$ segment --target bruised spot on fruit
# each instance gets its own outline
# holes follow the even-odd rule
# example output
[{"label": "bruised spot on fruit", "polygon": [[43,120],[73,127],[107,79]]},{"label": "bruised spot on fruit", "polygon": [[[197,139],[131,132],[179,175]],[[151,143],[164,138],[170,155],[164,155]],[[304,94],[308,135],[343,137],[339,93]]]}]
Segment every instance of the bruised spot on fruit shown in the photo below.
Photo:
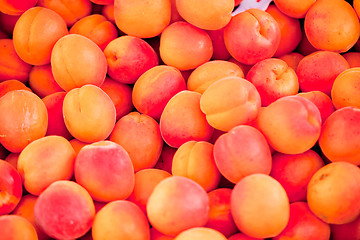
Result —
[{"label": "bruised spot on fruit", "polygon": [[320,180],[324,180],[325,178],[329,176],[329,174],[322,174],[319,178]]}]

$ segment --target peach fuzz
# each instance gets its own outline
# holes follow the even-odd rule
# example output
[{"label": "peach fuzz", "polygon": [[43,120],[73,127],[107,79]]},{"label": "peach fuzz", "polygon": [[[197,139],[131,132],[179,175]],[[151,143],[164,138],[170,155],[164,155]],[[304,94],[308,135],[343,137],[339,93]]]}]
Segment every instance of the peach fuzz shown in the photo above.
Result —
[{"label": "peach fuzz", "polygon": [[337,52],[345,52],[354,46],[358,39],[360,34],[360,28],[359,19],[355,11],[348,2],[341,0],[317,0],[312,6],[306,14],[304,24],[304,29],[310,43],[316,48],[320,50],[325,50]]},{"label": "peach fuzz", "polygon": [[66,23],[68,27],[72,26],[73,24],[84,17],[88,16],[91,12],[92,8],[91,2],[88,0],[70,0],[72,1],[66,0],[55,1],[51,0],[38,0],[38,5],[42,7],[50,9],[56,12],[63,18]]},{"label": "peach fuzz", "polygon": [[4,215],[0,216],[0,230],[2,239],[22,240],[26,239],[27,240],[38,240],[38,237],[35,229],[33,225],[27,220],[23,217],[15,215]]},{"label": "peach fuzz", "polygon": [[[105,140],[110,134],[115,126],[116,118],[116,109],[110,97],[100,88],[94,85],[85,85],[80,88],[75,88],[69,91],[66,95],[63,102],[63,114],[66,127],[71,134],[73,136],[79,140],[88,143],[92,143],[98,141]],[[95,101],[98,104],[94,104]]]},{"label": "peach fuzz", "polygon": [[95,215],[95,210],[93,201],[87,191],[77,183],[71,181],[61,180],[53,183],[42,192],[35,203],[34,210],[35,223],[50,237],[60,239],[73,239],[78,238],[86,234],[91,228]]},{"label": "peach fuzz", "polygon": [[234,63],[222,60],[214,60],[205,63],[196,68],[190,75],[187,82],[187,86],[188,90],[194,91],[203,94],[207,88],[213,83],[224,78],[229,77],[237,77],[244,78],[244,74],[242,70],[239,66]]},{"label": "peach fuzz", "polygon": [[349,64],[350,68],[359,67],[360,67],[360,52],[347,52],[342,55],[345,58]]},{"label": "peach fuzz", "polygon": [[299,63],[304,57],[302,54],[295,52],[291,52],[291,53],[280,56],[278,58],[284,61],[288,64],[288,66],[292,68],[296,71]]},{"label": "peach fuzz", "polygon": [[118,82],[114,80],[109,77],[106,77],[104,82],[101,86],[101,88],[111,99],[114,104],[116,111],[116,120],[118,120],[122,117],[129,113],[133,110],[132,95],[132,89],[129,85]]},{"label": "peach fuzz", "polygon": [[171,147],[177,148],[186,142],[191,140],[200,141],[206,141],[210,139],[214,130],[207,121],[205,115],[200,108],[200,102],[201,94],[199,93],[185,90],[178,93],[171,98],[165,107],[160,119],[160,129],[163,140]]},{"label": "peach fuzz", "polygon": [[187,70],[194,69],[204,63],[210,60],[212,56],[213,52],[213,48],[211,39],[206,31],[196,27],[187,22],[183,21],[178,21],[171,24],[165,28],[160,37],[160,47],[159,49],[161,58],[166,65],[172,66],[177,68],[182,71]]},{"label": "peach fuzz", "polygon": [[221,175],[215,163],[213,152],[213,144],[203,141],[188,141],[180,146],[177,150],[173,158],[172,167],[172,174],[175,176],[181,176],[186,177],[193,180],[202,186],[207,192],[212,190],[216,188],[219,183]]},{"label": "peach fuzz", "polygon": [[235,126],[248,123],[255,119],[258,114],[261,103],[260,95],[253,84],[243,78],[237,77],[228,77],[217,81],[210,85],[203,93],[200,100],[200,107],[202,112],[206,115],[206,119],[210,125],[216,129],[223,131],[228,131]]},{"label": "peach fuzz", "polygon": [[3,96],[7,93],[14,90],[26,90],[31,92],[33,91],[29,88],[23,83],[17,80],[6,80],[2,82],[0,82],[0,98]]},{"label": "peach fuzz", "polygon": [[220,232],[227,237],[235,233],[239,231],[238,230],[231,215],[230,204],[232,189],[226,188],[218,188],[208,193],[210,210],[209,211],[209,217],[208,221],[205,226],[216,230]]},{"label": "peach fuzz", "polygon": [[222,28],[218,30],[208,30],[207,32],[212,41],[213,48],[213,52],[212,59],[215,60],[227,60],[230,58],[230,54],[227,49],[225,45],[224,38],[224,28]]},{"label": "peach fuzz", "polygon": [[149,2],[145,2],[141,0],[134,0],[130,2],[125,0],[114,0],[114,14],[115,22],[118,28],[123,32],[128,35],[135,36],[141,38],[149,38],[154,37],[160,34],[166,26],[170,23],[171,13],[171,5],[170,0],[158,0]]},{"label": "peach fuzz", "polygon": [[147,42],[140,38],[132,36],[128,36],[124,35],[113,40],[108,44],[104,50],[104,54],[106,58],[108,66],[108,75],[113,79],[121,83],[129,84],[133,84],[143,73],[149,69],[158,65],[158,56],[154,50]]},{"label": "peach fuzz", "polygon": [[305,152],[314,146],[320,136],[321,126],[322,125],[320,112],[314,103],[307,99],[296,95],[294,96],[288,96],[280,98],[261,111],[258,118],[258,124],[259,130],[263,133],[271,147],[276,151],[287,154],[297,154]]},{"label": "peach fuzz", "polygon": [[134,85],[132,95],[132,100],[135,107],[140,113],[146,114],[152,117],[158,121],[166,105],[171,98],[177,93],[186,89],[186,83],[179,70],[173,67],[164,65],[159,65],[161,66],[156,66],[148,70],[140,76]]},{"label": "peach fuzz", "polygon": [[343,161],[349,162],[355,165],[360,165],[360,134],[358,130],[360,127],[360,109],[353,107],[344,107],[336,111],[328,117],[326,121],[324,122],[319,140],[319,145],[324,155],[332,162]]},{"label": "peach fuzz", "polygon": [[83,186],[89,193],[94,200],[102,202],[107,202],[125,199],[133,192],[135,178],[134,177],[134,168],[128,154],[122,146],[110,141],[100,141],[95,143],[84,146],[79,152],[76,158],[74,168],[74,175],[77,183]]},{"label": "peach fuzz", "polygon": [[23,191],[22,187],[22,183],[20,175],[14,167],[9,163],[3,160],[0,160],[0,184],[1,188],[0,195],[0,215],[10,214],[16,207],[21,200]]},{"label": "peach fuzz", "polygon": [[110,136],[110,140],[121,145],[128,153],[131,159],[135,172],[145,168],[150,168],[154,167],[158,160],[162,150],[163,142],[160,131],[159,124],[152,118],[145,114],[141,114],[137,112],[132,112],[119,119],[115,125]]},{"label": "peach fuzz", "polygon": [[316,1],[317,0],[304,0],[300,2],[296,0],[274,0],[275,5],[285,14],[293,18],[304,18],[307,12]]},{"label": "peach fuzz", "polygon": [[198,184],[192,180],[185,177],[177,176],[171,176],[161,181],[154,189],[148,200],[147,207],[147,213],[150,224],[160,232],[167,235],[174,236],[187,229],[194,227],[200,227],[205,225],[208,219],[209,211],[209,199],[204,189]]},{"label": "peach fuzz", "polygon": [[146,206],[149,198],[152,192],[158,183],[165,179],[166,178],[171,176],[172,175],[168,172],[164,170],[149,168],[145,169],[143,169],[135,173],[135,183],[134,188],[131,194],[128,198],[127,200],[128,200],[134,203],[146,214]]},{"label": "peach fuzz", "polygon": [[162,151],[161,153],[158,161],[154,167],[154,168],[164,170],[170,173],[171,173],[173,157],[175,155],[177,148],[175,148],[168,146],[165,142],[163,145]]},{"label": "peach fuzz", "polygon": [[0,12],[10,15],[16,15],[14,16],[20,15],[26,11],[27,10],[33,7],[37,4],[38,0],[2,0],[0,3]]},{"label": "peach fuzz", "polygon": [[15,79],[25,84],[28,80],[29,74],[32,66],[25,62],[20,58],[16,52],[14,47],[14,43],[12,39],[0,39],[0,83],[6,80],[10,80]]},{"label": "peach fuzz", "polygon": [[31,92],[26,90],[15,90],[9,92],[0,98],[0,112],[5,113],[0,115],[0,142],[8,151],[17,153],[20,152],[31,142],[42,137],[46,134],[48,122],[48,116],[45,104],[41,100],[38,96]]},{"label": "peach fuzz", "polygon": [[360,237],[360,230],[359,232],[360,226],[360,215],[357,219],[349,223],[345,224],[332,224],[330,225],[331,229],[332,239],[334,240],[353,239],[359,239]]},{"label": "peach fuzz", "polygon": [[85,17],[76,22],[70,29],[69,34],[79,34],[89,38],[99,46],[101,50],[104,50],[108,43],[117,37],[118,33],[117,29],[114,24],[107,20],[103,15],[98,14],[94,14]]},{"label": "peach fuzz", "polygon": [[345,224],[353,221],[360,215],[360,205],[358,204],[360,200],[360,169],[356,166],[350,163],[344,162],[334,162],[326,165],[317,171],[313,176],[308,184],[307,199],[308,204],[311,210],[315,215],[326,223],[335,224]]},{"label": "peach fuzz", "polygon": [[280,27],[276,20],[267,12],[257,9],[249,9],[234,16],[224,30],[224,38],[225,44],[231,56],[241,63],[251,65],[256,63],[262,60],[273,56],[275,53],[279,45],[281,37]]},{"label": "peach fuzz", "polygon": [[176,0],[176,7],[180,15],[184,20],[197,27],[202,29],[211,30],[217,30],[222,28],[226,26],[230,21],[232,17],[231,13],[232,13],[235,4],[234,0],[223,0],[219,1],[213,0],[214,1],[202,0],[194,0],[190,1],[184,0]]},{"label": "peach fuzz", "polygon": [[150,240],[150,227],[145,215],[137,205],[129,201],[125,200],[118,200],[109,203],[102,208],[96,215],[92,228],[92,239],[95,240],[118,239],[119,240]]},{"label": "peach fuzz", "polygon": [[89,84],[92,84],[96,86],[101,86],[105,79],[107,71],[107,65],[105,56],[101,49],[91,40],[83,36],[76,34],[70,34],[63,37],[56,42],[51,55],[51,67],[54,78],[61,88],[62,88],[66,91]]},{"label": "peach fuzz", "polygon": [[174,237],[166,235],[161,233],[157,230],[155,228],[151,228],[150,231],[150,239],[153,240],[173,240],[174,238]]},{"label": "peach fuzz", "polygon": [[249,236],[257,238],[265,238],[274,237],[282,232],[288,224],[290,211],[289,201],[285,191],[279,182],[267,175],[263,174],[253,174],[244,178],[237,183],[233,189],[231,197],[231,212],[234,219],[235,223],[239,230]]},{"label": "peach fuzz", "polygon": [[268,106],[269,104],[282,97],[297,94],[299,90],[299,85],[298,78],[294,69],[288,66],[286,62],[282,60],[275,58],[270,58],[261,61],[255,64],[249,71],[246,76],[246,79],[252,83],[256,88],[259,93],[261,98],[261,102],[262,106]]},{"label": "peach fuzz", "polygon": [[324,162],[320,156],[313,150],[309,150],[300,154],[289,154],[275,153],[272,157],[272,167],[270,175],[275,179],[282,185],[286,192],[288,196],[290,202],[306,201],[307,186],[311,178],[320,168],[324,166]]},{"label": "peach fuzz", "polygon": [[53,48],[56,42],[62,37],[68,34],[68,30],[65,22],[62,17],[52,10],[41,7],[34,7],[22,14],[16,23],[13,32],[13,38],[15,50],[21,59],[25,62],[34,65],[44,65],[50,63]]},{"label": "peach fuzz", "polygon": [[360,108],[360,89],[357,87],[360,86],[360,66],[355,68],[351,68],[342,72],[338,75],[334,81],[331,91],[331,97],[334,107],[337,109],[350,106]]},{"label": "peach fuzz", "polygon": [[28,82],[30,87],[39,97],[44,98],[44,97],[57,92],[62,92],[63,90],[58,84],[55,80],[52,73],[51,67],[50,63],[46,65],[37,66],[33,66],[29,74],[29,78]]},{"label": "peach fuzz", "polygon": [[57,92],[47,96],[42,99],[46,107],[48,115],[48,125],[46,133],[47,136],[52,135],[56,135],[61,136],[69,140],[73,138],[66,127],[64,120],[63,113],[63,102],[66,95],[66,93],[64,92]]},{"label": "peach fuzz", "polygon": [[317,91],[321,91],[330,96],[332,87],[335,79],[339,74],[345,70],[349,69],[349,65],[345,58],[338,53],[333,52],[329,51],[318,51],[306,56],[299,62],[298,67],[296,72],[298,76],[299,85],[301,91],[305,92],[317,90]]},{"label": "peach fuzz", "polygon": [[177,235],[174,239],[175,240],[190,240],[194,239],[201,240],[209,240],[207,239],[216,240],[227,240],[227,238],[222,234],[218,231],[210,228],[204,227],[195,227],[186,230]]},{"label": "peach fuzz", "polygon": [[236,183],[243,178],[254,173],[270,174],[272,163],[271,153],[267,141],[260,131],[253,127],[246,125],[241,125],[235,127],[228,132],[220,136],[214,144],[214,154],[215,162],[221,174],[232,183]]},{"label": "peach fuzz", "polygon": [[247,234],[241,233],[237,233],[233,235],[228,238],[228,240],[263,240],[263,238],[255,238],[245,235]]}]

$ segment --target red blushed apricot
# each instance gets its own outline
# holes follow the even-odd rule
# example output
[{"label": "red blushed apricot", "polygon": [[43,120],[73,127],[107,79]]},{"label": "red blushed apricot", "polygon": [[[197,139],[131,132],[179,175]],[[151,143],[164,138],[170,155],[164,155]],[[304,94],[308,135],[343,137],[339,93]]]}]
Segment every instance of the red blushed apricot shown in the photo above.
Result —
[{"label": "red blushed apricot", "polygon": [[253,65],[249,65],[241,63],[234,58],[233,57],[229,57],[231,58],[227,61],[234,63],[240,67],[244,74],[245,75],[246,75]]},{"label": "red blushed apricot", "polygon": [[170,173],[171,173],[172,167],[173,158],[176,152],[177,148],[175,148],[171,147],[166,144],[163,144],[162,152],[161,153],[158,161],[154,167],[154,168],[164,170]]},{"label": "red blushed apricot", "polygon": [[268,106],[269,104],[282,97],[297,94],[299,90],[299,85],[298,78],[294,69],[288,66],[286,62],[282,60],[274,58],[270,58],[261,61],[255,64],[249,71],[246,76],[246,79],[252,83],[256,88],[261,98],[261,102],[262,106]]},{"label": "red blushed apricot", "polygon": [[22,151],[27,144],[46,135],[48,120],[48,116],[45,104],[43,102],[38,96],[31,92],[26,90],[15,90],[9,92],[0,98],[0,112],[4,114],[0,114],[0,142],[8,151],[17,153]]},{"label": "red blushed apricot", "polygon": [[172,174],[175,176],[183,176],[193,180],[202,186],[207,192],[212,190],[216,188],[219,183],[221,175],[219,171],[216,166],[213,154],[213,144],[203,141],[188,141],[180,146],[176,152],[173,158],[172,169]]},{"label": "red blushed apricot", "polygon": [[252,237],[259,238],[265,238],[274,237],[282,232],[288,223],[290,211],[289,201],[285,191],[279,182],[267,175],[263,174],[253,174],[244,178],[237,183],[232,191],[231,200],[231,212],[236,225],[240,231]]},{"label": "red blushed apricot", "polygon": [[0,160],[0,215],[10,214],[16,207],[20,201],[23,192],[22,189],[22,183],[21,178],[19,174],[15,168],[9,163],[3,160]]},{"label": "red blushed apricot", "polygon": [[317,0],[308,11],[305,17],[304,28],[305,32],[310,43],[317,49],[338,52],[345,52],[355,45],[360,35],[360,26],[358,17],[355,11],[348,2],[340,0]]},{"label": "red blushed apricot", "polygon": [[114,0],[114,15],[116,24],[119,29],[125,33],[129,35],[134,36],[141,38],[149,38],[154,37],[160,34],[167,25],[169,24],[171,16],[171,4],[169,0],[159,0],[147,2],[140,0],[127,1],[125,0]]},{"label": "red blushed apricot", "polygon": [[349,64],[350,68],[359,67],[360,67],[360,53],[358,52],[347,52],[342,55],[345,58]]},{"label": "red blushed apricot", "polygon": [[280,43],[281,34],[279,25],[275,19],[267,12],[257,9],[249,9],[234,16],[224,30],[224,38],[225,44],[230,54],[239,62],[250,65],[254,64],[264,59],[272,57],[275,53]]},{"label": "red blushed apricot", "polygon": [[243,78],[233,76],[229,77],[226,77],[211,84],[203,93],[201,97],[200,104],[201,111],[206,115],[206,119],[213,128],[223,131],[228,131],[235,126],[248,123],[255,119],[258,113],[261,103],[260,95],[253,84]]},{"label": "red blushed apricot", "polygon": [[209,1],[205,0],[195,0],[191,1],[181,0],[176,0],[176,7],[181,17],[186,21],[193,25],[202,29],[211,30],[217,30],[222,28],[226,26],[230,22],[231,18],[231,14],[234,8],[234,0]]},{"label": "red blushed apricot", "polygon": [[101,12],[103,16],[105,16],[108,20],[114,24],[115,24],[114,11],[114,3],[110,4],[108,4],[103,6],[102,8],[102,12]]},{"label": "red blushed apricot", "polygon": [[68,180],[72,177],[73,173],[75,157],[75,153],[69,141],[62,137],[58,136],[47,136],[32,142],[24,148],[24,150],[20,153],[18,161],[17,168],[23,180],[25,189],[30,193],[34,195],[38,195],[52,183],[58,180]]},{"label": "red blushed apricot", "polygon": [[238,231],[231,214],[230,207],[230,202],[232,190],[228,188],[218,188],[208,193],[210,210],[209,211],[209,218],[207,223],[205,226],[216,230],[220,232],[225,236],[228,237]]},{"label": "red blushed apricot", "polygon": [[302,38],[296,50],[301,54],[305,56],[306,56],[314,52],[318,51],[309,41],[304,31],[303,29],[303,31]]},{"label": "red blushed apricot", "polygon": [[160,232],[167,235],[174,236],[187,229],[194,227],[200,227],[205,225],[208,219],[209,209],[209,199],[204,189],[198,184],[192,180],[181,176],[172,176],[166,178],[159,183],[154,189],[148,200],[147,207],[147,213],[150,224]]},{"label": "red blushed apricot", "polygon": [[43,191],[36,201],[34,208],[34,215],[36,224],[50,237],[60,239],[73,239],[78,238],[86,234],[91,229],[95,214],[95,210],[93,201],[87,191],[77,183],[70,181],[63,180],[61,181],[57,181],[53,183]]},{"label": "red blushed apricot", "polygon": [[331,90],[335,79],[340,73],[349,68],[349,65],[345,58],[338,53],[333,52],[329,51],[318,51],[306,56],[299,62],[298,67],[296,72],[298,76],[300,90],[304,92],[317,90],[321,91],[330,96]]},{"label": "red blushed apricot", "polygon": [[213,129],[207,121],[205,115],[200,108],[200,102],[201,94],[196,92],[186,90],[178,93],[171,98],[165,107],[160,119],[160,128],[161,134],[164,140],[169,146],[177,148],[184,143],[191,140],[200,141],[205,141],[209,140],[213,133]]},{"label": "red blushed apricot", "polygon": [[307,199],[308,204],[311,210],[315,215],[326,223],[335,224],[345,224],[353,221],[360,215],[360,205],[358,204],[360,200],[360,169],[356,166],[347,162],[334,162],[326,165],[317,171],[313,176],[308,184]]},{"label": "red blushed apricot", "polygon": [[110,201],[126,199],[131,193],[134,187],[134,169],[130,157],[124,148],[114,142],[108,141],[100,141],[95,143],[85,146],[80,150],[76,158],[74,168],[74,175],[77,183],[81,185],[87,190],[94,200],[102,202],[110,202]]},{"label": "red blushed apricot", "polygon": [[270,149],[264,136],[256,128],[246,125],[241,125],[235,127],[228,132],[220,136],[214,145],[214,156],[216,164],[221,174],[227,179],[233,183],[236,183],[243,178],[254,173],[258,173],[269,174],[271,169],[272,161]]},{"label": "red blushed apricot", "polygon": [[23,239],[30,240],[38,240],[38,237],[35,229],[33,225],[27,220],[23,217],[15,215],[3,215],[1,216],[0,217],[0,227],[1,237],[2,239],[23,240]]},{"label": "red blushed apricot", "polygon": [[195,92],[204,93],[207,88],[213,83],[226,77],[237,77],[244,78],[244,74],[241,68],[234,63],[222,60],[213,60],[215,61],[210,61],[203,64],[196,68],[190,75],[187,82],[187,86],[188,90],[195,91]]},{"label": "red blushed apricot", "polygon": [[48,0],[38,0],[38,5],[42,7],[50,9],[56,12],[63,18],[66,23],[68,27],[72,26],[75,22],[84,17],[87,16],[91,13],[92,6],[90,1],[88,0],[62,0],[58,1]]},{"label": "red blushed apricot", "polygon": [[241,233],[237,233],[233,235],[228,238],[228,240],[263,240],[263,238],[255,238],[245,235],[247,234]]},{"label": "red blushed apricot", "polygon": [[292,53],[287,54],[277,57],[280,59],[284,61],[288,64],[288,66],[292,68],[296,71],[299,63],[304,57],[302,54],[296,52],[292,52]]},{"label": "red blushed apricot", "polygon": [[118,34],[116,27],[102,15],[98,14],[92,14],[94,15],[87,16],[81,19],[74,24],[70,29],[69,33],[74,34],[79,34],[87,37],[94,42],[103,50],[104,50],[108,43],[116,38]]},{"label": "red blushed apricot", "polygon": [[21,153],[9,153],[4,160],[14,167],[16,170],[17,168],[18,158],[20,154]]},{"label": "red blushed apricot", "polygon": [[328,95],[320,91],[310,91],[308,92],[303,92],[296,94],[299,96],[306,98],[311,101],[317,106],[319,110],[321,115],[322,123],[324,123],[327,118],[335,111],[332,100],[331,99]]},{"label": "red blushed apricot", "polygon": [[304,18],[307,12],[310,8],[316,1],[317,0],[305,0],[300,2],[296,0],[274,0],[275,5],[279,8],[279,10],[290,17],[295,18]]},{"label": "red blushed apricot", "polygon": [[297,47],[300,42],[302,38],[302,31],[300,27],[300,20],[292,18],[280,11],[276,5],[269,5],[266,11],[268,13],[278,22],[280,28],[281,36],[279,46],[276,51],[274,55],[276,57],[282,56],[282,55],[290,53]]},{"label": "red blushed apricot", "polygon": [[20,15],[26,11],[27,10],[33,7],[37,4],[38,0],[1,0],[0,3],[0,11],[3,13],[10,15],[16,15],[14,16]]},{"label": "red blushed apricot", "polygon": [[64,91],[69,91],[74,88],[81,87],[87,84],[92,84],[96,86],[101,86],[105,79],[107,71],[107,65],[105,55],[95,43],[86,37],[76,34],[70,34],[63,37],[56,42],[51,55],[51,66],[53,75],[55,80]]},{"label": "red blushed apricot", "polygon": [[165,28],[160,37],[160,54],[161,58],[165,64],[178,68],[180,70],[188,70],[193,69],[210,60],[212,56],[213,52],[213,48],[211,39],[205,30],[196,27],[184,21],[179,21],[172,24]]},{"label": "red blushed apricot", "polygon": [[132,88],[128,85],[118,82],[108,77],[106,77],[104,82],[101,86],[101,89],[110,97],[114,104],[116,111],[116,120],[118,120],[122,117],[129,113],[133,110],[132,95]]},{"label": "red blushed apricot", "polygon": [[158,65],[158,56],[154,50],[147,42],[140,38],[132,36],[122,36],[111,41],[107,46],[104,51],[107,60],[108,66],[108,75],[113,79],[121,83],[129,84],[133,84],[143,73],[149,69]]},{"label": "red blushed apricot", "polygon": [[174,239],[175,240],[193,240],[191,239],[206,240],[210,239],[213,240],[226,240],[227,238],[222,234],[218,231],[210,228],[204,227],[195,227],[186,230],[177,235]]},{"label": "red blushed apricot", "polygon": [[227,60],[230,58],[230,54],[227,49],[225,45],[224,38],[224,28],[222,28],[218,30],[208,30],[207,32],[212,41],[213,48],[213,52],[212,59],[215,60]]},{"label": "red blushed apricot", "polygon": [[360,134],[358,130],[360,127],[360,109],[353,107],[345,107],[335,111],[329,116],[325,122],[324,122],[319,140],[319,145],[321,149],[324,154],[329,160],[333,162],[340,161],[344,161],[352,163],[356,165],[360,165]]},{"label": "red blushed apricot", "polygon": [[311,178],[320,168],[324,166],[324,162],[320,156],[316,152],[309,150],[300,154],[289,154],[275,153],[272,157],[272,167],[270,175],[280,183],[284,188],[287,193],[290,202],[306,201],[307,186]]},{"label": "red blushed apricot", "polygon": [[108,239],[129,240],[150,240],[150,227],[145,215],[137,205],[129,201],[125,200],[118,200],[109,203],[102,208],[96,215],[92,228],[92,236],[93,240],[104,240]]},{"label": "red blushed apricot", "polygon": [[331,96],[334,107],[337,109],[350,106],[360,108],[360,90],[358,86],[360,86],[360,66],[355,68],[351,68],[342,72],[338,75],[334,81],[331,91]]},{"label": "red blushed apricot", "polygon": [[73,138],[75,139],[73,139],[69,141],[72,146],[74,150],[76,155],[78,155],[78,154],[83,147],[89,144],[87,143],[82,142],[77,139]]},{"label": "red blushed apricot", "polygon": [[79,88],[75,88],[68,92],[65,97],[63,103],[63,109],[64,121],[67,128],[71,135],[81,141],[88,143],[104,140],[109,136],[115,126],[116,118],[116,109],[110,97],[100,88],[94,85],[89,84]]},{"label": "red blushed apricot", "polygon": [[297,154],[305,152],[315,145],[320,135],[321,127],[322,124],[320,112],[314,103],[307,99],[296,95],[294,96],[288,96],[280,98],[261,111],[258,118],[258,127],[267,139],[271,147],[275,149],[276,151],[287,154]]},{"label": "red blushed apricot", "polygon": [[7,93],[14,90],[26,90],[31,92],[33,91],[29,88],[23,83],[17,80],[6,80],[2,82],[0,82],[0,97],[4,96]]},{"label": "red blushed apricot", "polygon": [[140,76],[134,85],[132,95],[133,104],[138,111],[142,113],[150,116],[157,120],[159,120],[162,113],[166,105],[171,98],[177,93],[186,89],[186,83],[179,70],[173,67],[169,66],[161,65],[163,66],[156,66],[148,70]]},{"label": "red blushed apricot", "polygon": [[69,140],[73,138],[72,136],[67,129],[64,121],[63,112],[63,102],[66,95],[66,93],[64,92],[58,92],[49,95],[42,99],[46,107],[48,114],[48,126],[46,134],[47,136],[52,135],[56,135],[61,136]]},{"label": "red blushed apricot", "polygon": [[68,30],[65,22],[62,17],[52,10],[41,7],[35,7],[28,10],[20,16],[14,28],[13,35],[14,46],[17,53],[24,62],[34,65],[44,65],[50,63],[53,48],[56,42],[62,37],[68,34]]},{"label": "red blushed apricot", "polygon": [[171,174],[164,170],[149,168],[147,169],[143,169],[135,173],[135,183],[134,188],[131,194],[128,198],[128,200],[138,205],[142,211],[146,214],[146,205],[151,194],[153,190],[159,182],[160,182],[166,178],[171,176]]},{"label": "red blushed apricot", "polygon": [[171,14],[170,23],[173,23],[178,21],[182,21],[183,19],[180,15],[177,9],[176,4],[176,0],[170,0],[171,6]]},{"label": "red blushed apricot", "polygon": [[350,239],[348,240],[355,239],[359,239],[360,237],[360,230],[359,232],[360,226],[360,215],[357,219],[349,223],[343,224],[332,224],[330,225],[331,229],[331,235],[333,240],[337,240]]},{"label": "red blushed apricot", "polygon": [[11,15],[5,14],[0,11],[0,18],[1,30],[5,32],[8,36],[12,36],[13,30],[15,25],[17,21],[21,15]]},{"label": "red blushed apricot", "polygon": [[26,83],[28,81],[29,73],[31,69],[31,65],[23,61],[17,54],[15,50],[13,40],[9,39],[0,39],[0,82],[7,80],[15,79],[21,81],[22,83]]},{"label": "red blushed apricot", "polygon": [[135,172],[145,168],[150,168],[154,167],[158,160],[161,153],[163,142],[160,131],[159,124],[152,118],[144,114],[141,114],[137,112],[132,112],[118,120],[110,136],[110,140],[121,145],[128,152],[134,167]]},{"label": "red blushed apricot", "polygon": [[150,239],[153,240],[173,240],[174,238],[174,237],[166,235],[161,233],[157,230],[155,229],[157,228],[151,228],[150,231]]},{"label": "red blushed apricot", "polygon": [[35,66],[33,66],[29,74],[29,79],[28,83],[31,88],[39,97],[44,98],[44,97],[57,92],[62,92],[63,90],[58,84],[55,80],[53,75],[52,73],[51,66],[52,65],[48,64],[47,65]]}]

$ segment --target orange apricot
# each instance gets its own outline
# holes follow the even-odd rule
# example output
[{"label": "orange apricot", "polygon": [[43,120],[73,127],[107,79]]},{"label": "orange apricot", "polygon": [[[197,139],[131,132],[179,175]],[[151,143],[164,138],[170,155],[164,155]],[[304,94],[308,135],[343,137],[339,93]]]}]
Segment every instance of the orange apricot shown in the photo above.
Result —
[{"label": "orange apricot", "polygon": [[35,229],[33,225],[27,220],[23,217],[15,215],[3,215],[1,216],[0,217],[0,226],[1,238],[3,239],[22,240],[26,239],[27,240],[38,240],[38,237]]},{"label": "orange apricot", "polygon": [[27,10],[33,7],[37,4],[38,0],[1,0],[0,3],[0,12],[2,12],[9,15],[16,15],[14,16],[20,15],[26,11]]},{"label": "orange apricot", "polygon": [[108,20],[114,24],[115,24],[114,9],[114,3],[110,4],[108,4],[103,6],[101,11],[102,15],[106,17]]},{"label": "orange apricot", "polygon": [[278,58],[284,61],[288,64],[288,66],[293,68],[296,72],[299,62],[305,57],[301,54],[296,52],[291,52],[291,53],[280,56]]},{"label": "orange apricot", "polygon": [[33,66],[29,74],[29,79],[28,83],[31,88],[39,97],[44,98],[44,97],[57,92],[62,92],[63,90],[58,84],[55,80],[51,69],[51,64],[46,64],[48,65],[34,66]]},{"label": "orange apricot", "polygon": [[300,2],[296,0],[274,0],[275,5],[285,14],[293,18],[304,18],[307,12],[316,1],[317,0],[304,0]]},{"label": "orange apricot", "polygon": [[203,227],[193,227],[182,232],[175,237],[174,240],[190,240],[194,239],[201,240],[209,240],[207,239],[216,240],[226,240],[227,238],[222,234],[218,231],[211,228]]},{"label": "orange apricot", "polygon": [[14,90],[26,90],[31,92],[33,91],[29,88],[23,83],[17,80],[6,80],[2,82],[0,82],[0,97],[4,96],[7,93]]}]

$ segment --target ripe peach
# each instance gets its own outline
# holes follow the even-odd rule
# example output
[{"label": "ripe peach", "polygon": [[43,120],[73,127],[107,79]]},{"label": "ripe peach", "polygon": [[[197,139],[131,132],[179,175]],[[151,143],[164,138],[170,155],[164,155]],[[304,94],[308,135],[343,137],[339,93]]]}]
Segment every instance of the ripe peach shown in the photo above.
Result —
[{"label": "ripe peach", "polygon": [[51,94],[58,92],[62,92],[63,90],[58,84],[55,80],[53,75],[52,73],[51,66],[52,65],[48,64],[47,65],[35,66],[33,66],[29,74],[29,79],[28,83],[31,88],[39,97],[43,98]]},{"label": "ripe peach", "polygon": [[7,93],[14,90],[26,90],[31,92],[33,91],[29,88],[23,83],[17,80],[6,80],[2,82],[0,82],[0,97],[4,96]]},{"label": "ripe peach", "polygon": [[224,38],[224,28],[222,28],[218,30],[208,30],[207,32],[212,41],[213,48],[213,52],[212,59],[215,60],[227,60],[230,58],[230,54],[227,49],[225,45]]},{"label": "ripe peach", "polygon": [[300,2],[296,0],[274,0],[275,5],[285,14],[293,18],[304,18],[307,12],[316,1],[317,0],[304,0]]},{"label": "ripe peach", "polygon": [[35,229],[33,225],[27,220],[23,217],[15,215],[3,215],[1,216],[0,217],[0,227],[1,237],[2,239],[21,240],[38,240],[38,237]]},{"label": "ripe peach", "polygon": [[1,1],[0,2],[0,12],[2,12],[9,15],[16,15],[14,16],[20,15],[26,11],[27,10],[33,7],[37,4],[38,0],[3,0]]},{"label": "ripe peach", "polygon": [[191,240],[195,239],[200,240],[209,240],[207,239],[216,240],[226,240],[227,238],[222,234],[218,231],[211,228],[203,227],[193,227],[182,232],[175,237],[174,240]]},{"label": "ripe peach", "polygon": [[333,240],[337,240],[350,239],[348,240],[355,239],[359,239],[360,237],[360,230],[359,232],[360,226],[360,215],[357,219],[349,223],[343,224],[332,224],[330,225],[331,229],[331,233],[332,237]]},{"label": "ripe peach", "polygon": [[295,52],[291,52],[291,53],[280,56],[278,58],[284,61],[288,64],[288,66],[292,68],[296,71],[299,63],[304,57],[302,54]]}]

